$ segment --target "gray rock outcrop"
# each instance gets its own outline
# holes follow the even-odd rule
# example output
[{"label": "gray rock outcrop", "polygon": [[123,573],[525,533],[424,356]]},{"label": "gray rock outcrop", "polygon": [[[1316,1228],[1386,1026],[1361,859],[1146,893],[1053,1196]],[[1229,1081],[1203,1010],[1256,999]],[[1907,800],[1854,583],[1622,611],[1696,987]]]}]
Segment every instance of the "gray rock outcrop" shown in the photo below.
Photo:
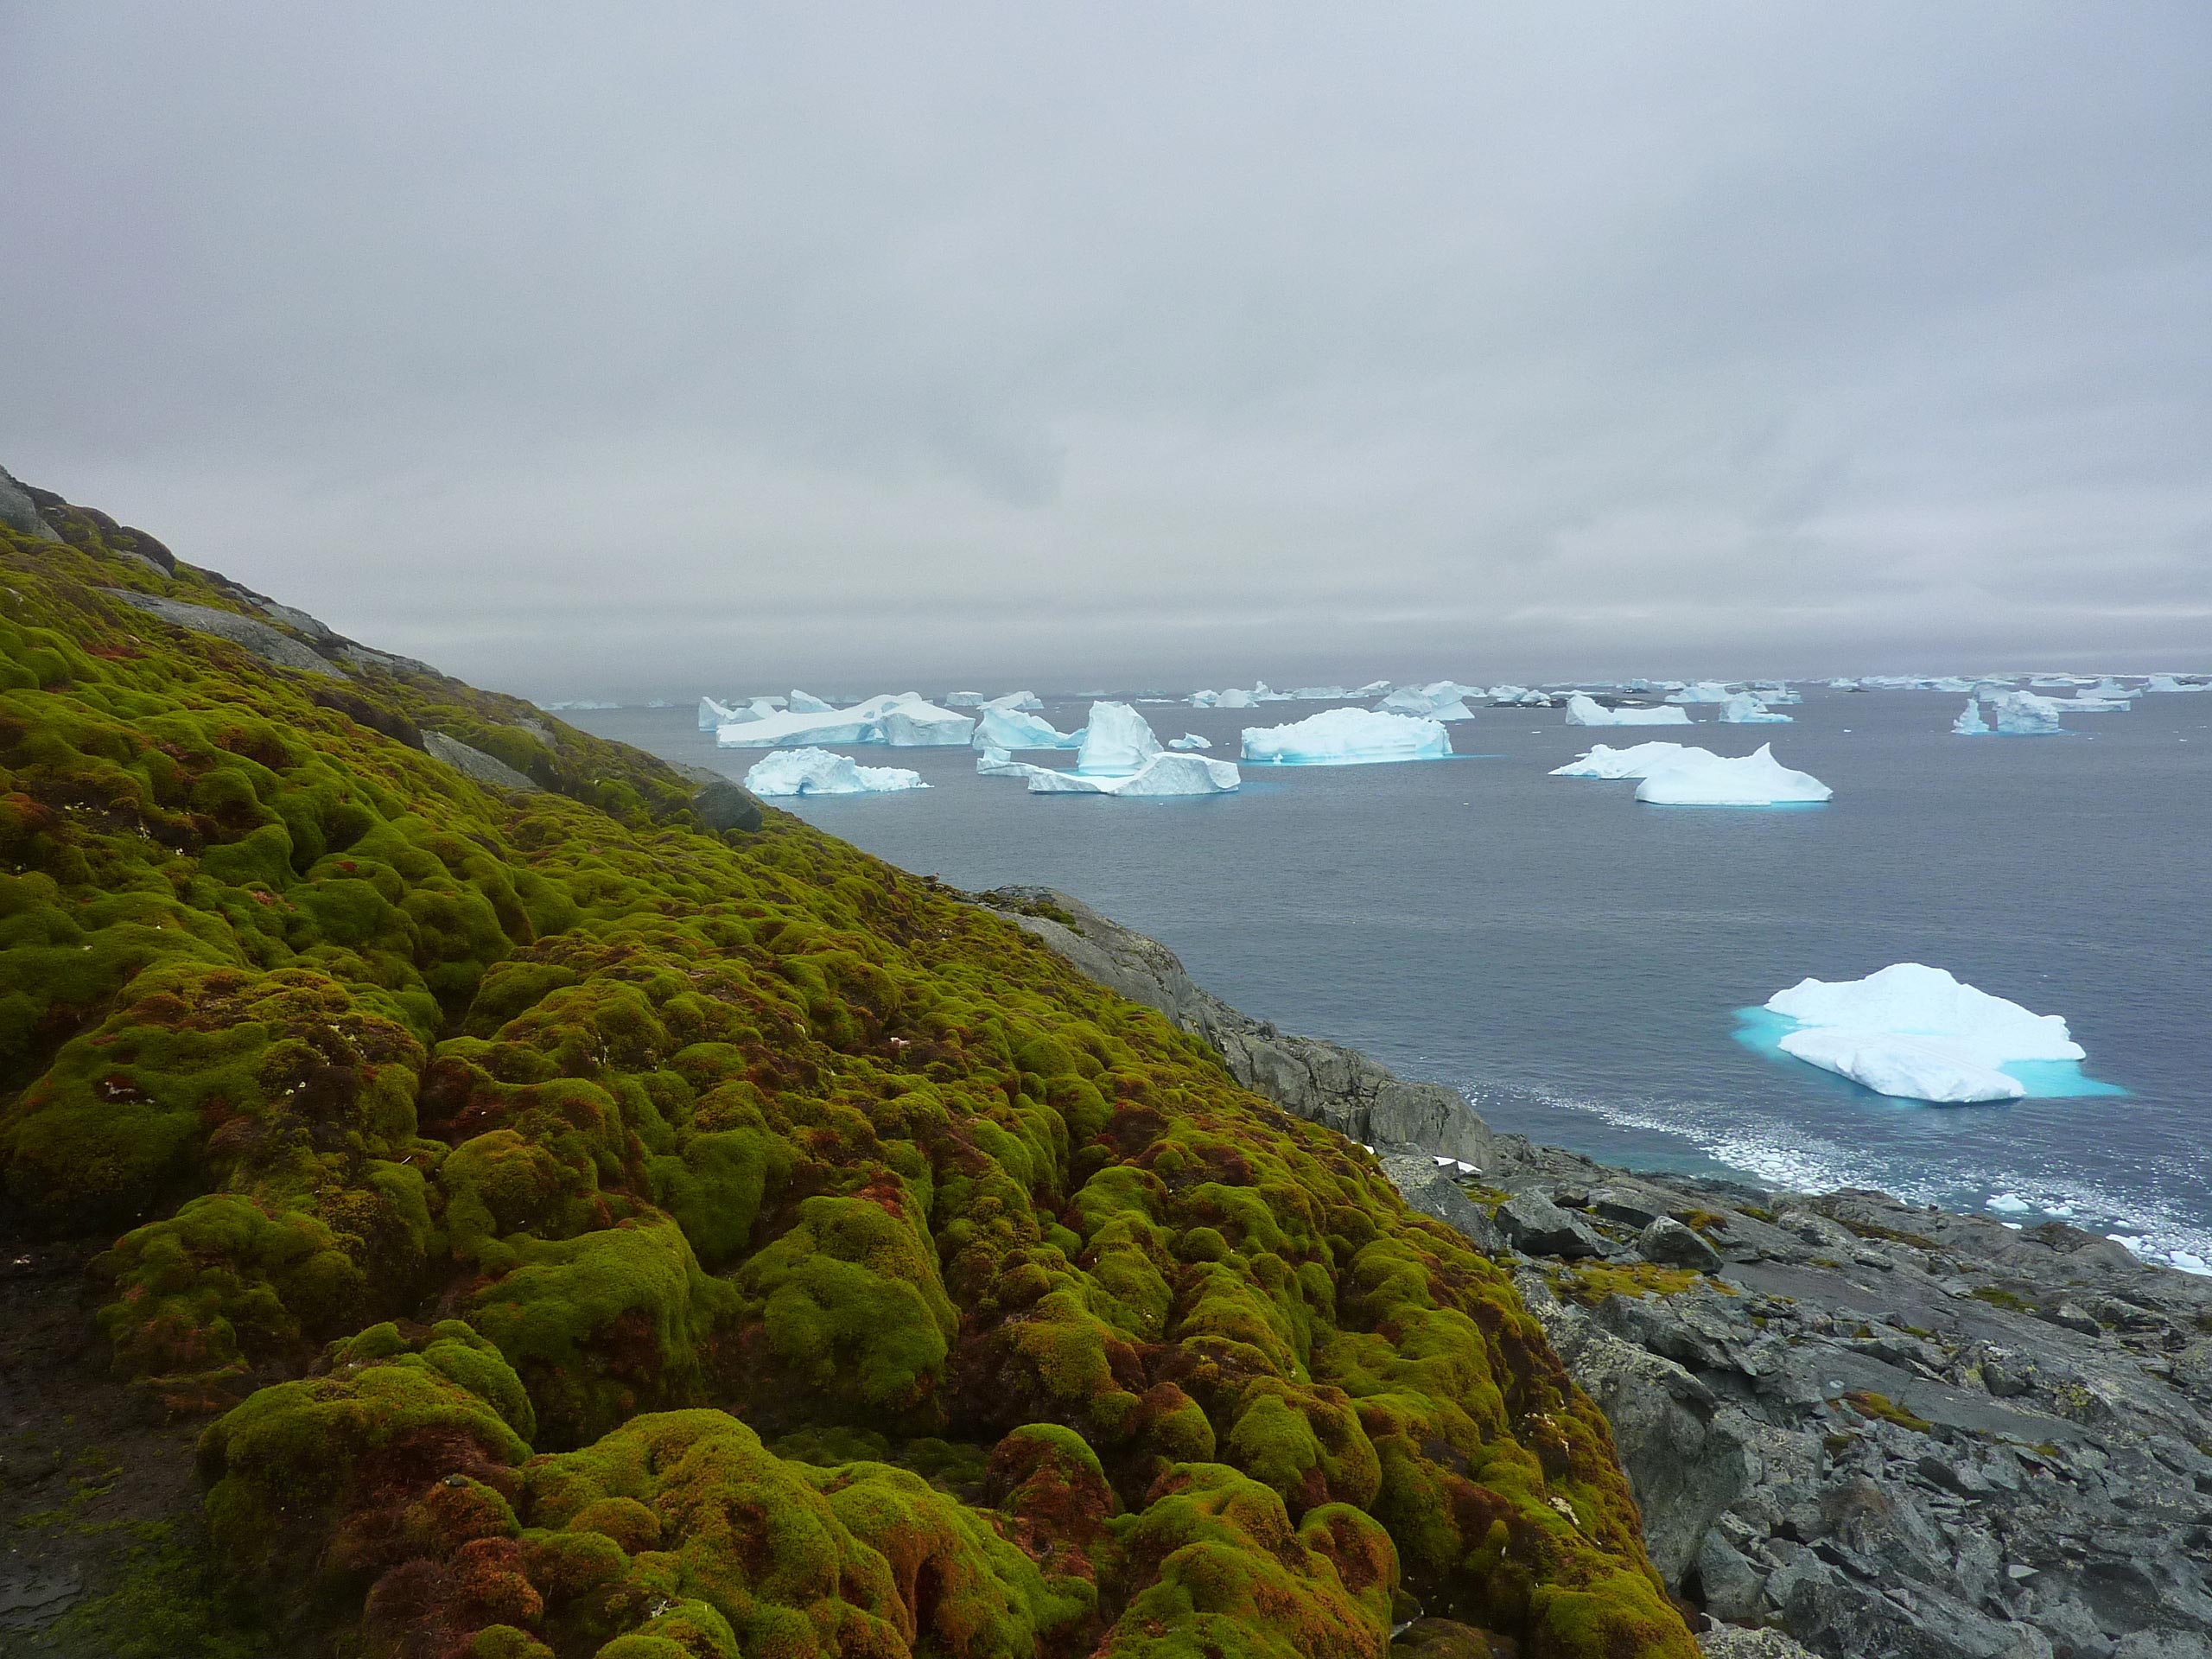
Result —
[{"label": "gray rock outcrop", "polygon": [[334,678],[345,679],[346,671],[296,639],[265,622],[238,613],[124,588],[104,588],[106,594],[178,626],[225,639],[273,665]]},{"label": "gray rock outcrop", "polygon": [[542,787],[533,779],[489,754],[440,732],[426,731],[422,734],[423,750],[478,783],[521,791],[537,791]]},{"label": "gray rock outcrop", "polygon": [[765,820],[763,804],[750,791],[728,778],[716,777],[692,798],[692,807],[704,826],[711,831],[750,831],[760,829]]},{"label": "gray rock outcrop", "polygon": [[4,468],[0,468],[0,527],[42,541],[59,542],[62,538],[39,512],[37,506],[17,480]]},{"label": "gray rock outcrop", "polygon": [[1497,1155],[1497,1139],[1457,1092],[1439,1084],[1406,1081],[1358,1052],[1326,1040],[1287,1034],[1236,1009],[1195,984],[1173,952],[1147,937],[1112,921],[1067,894],[1039,887],[1006,887],[979,896],[1093,978],[1132,1000],[1151,1006],[1215,1049],[1240,1083],[1297,1116],[1323,1123],[1365,1145],[1414,1146],[1481,1167]]}]

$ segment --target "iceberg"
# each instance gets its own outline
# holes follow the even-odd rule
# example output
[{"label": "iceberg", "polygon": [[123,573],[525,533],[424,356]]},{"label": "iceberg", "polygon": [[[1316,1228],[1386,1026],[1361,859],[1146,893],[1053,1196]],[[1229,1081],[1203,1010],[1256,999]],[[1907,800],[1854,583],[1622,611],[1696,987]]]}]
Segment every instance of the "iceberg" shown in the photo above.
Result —
[{"label": "iceberg", "polygon": [[2062,732],[2060,707],[2056,702],[2024,691],[2005,692],[1991,700],[1989,712],[1993,717],[1994,731],[2000,734],[2053,734]]},{"label": "iceberg", "polygon": [[2026,1085],[1999,1068],[2018,1062],[2079,1061],[2086,1056],[2059,1015],[2043,1015],[1961,982],[1943,969],[1909,962],[1892,965],[1859,981],[1828,982],[1808,978],[1769,999],[1764,1007],[1797,1021],[1798,1027],[1778,1039],[1781,1052],[1853,1079],[1879,1093],[1943,1104],[2021,1098]]},{"label": "iceberg", "polygon": [[1354,690],[1350,695],[1355,697],[1387,695],[1392,689],[1391,681],[1377,679]]},{"label": "iceberg", "polygon": [[1103,701],[1093,702],[1079,748],[1076,771],[1088,775],[1109,777],[1134,775],[1162,753],[1159,741],[1143,715],[1127,702]]},{"label": "iceberg", "polygon": [[879,721],[884,743],[893,747],[934,747],[964,746],[969,743],[976,722],[968,716],[914,697],[898,701],[881,712]]},{"label": "iceberg", "polygon": [[1134,772],[1118,775],[1095,775],[1080,769],[1070,772],[1032,766],[1026,767],[1030,793],[1080,793],[1134,798],[1160,798],[1218,793],[1237,790],[1242,780],[1236,765],[1194,754],[1157,753]]},{"label": "iceberg", "polygon": [[1719,719],[1723,723],[1791,723],[1792,716],[1772,711],[1758,697],[1747,692],[1731,695],[1726,699]]},{"label": "iceberg", "polygon": [[1220,692],[1212,706],[1224,709],[1249,709],[1256,707],[1261,698],[1253,692],[1236,689],[1230,689]]},{"label": "iceberg", "polygon": [[2145,693],[2166,694],[2202,692],[2212,689],[2212,685],[2200,681],[2183,682],[2171,674],[2162,673],[2151,675],[2142,690]]},{"label": "iceberg", "polygon": [[1464,685],[1450,681],[1439,681],[1421,688],[1403,687],[1386,696],[1377,706],[1376,712],[1410,715],[1438,720],[1473,719],[1473,713],[1466,705],[1466,699],[1485,700],[1487,694],[1483,687]]},{"label": "iceberg", "polygon": [[1063,734],[1039,715],[983,705],[971,741],[977,748],[994,747],[1006,750],[1079,748],[1084,734]]},{"label": "iceberg", "polygon": [[1982,715],[1980,706],[1978,701],[1969,698],[1961,714],[1954,719],[1951,729],[1954,734],[1967,736],[1991,734],[1992,729]]},{"label": "iceberg", "polygon": [[1044,705],[1033,691],[1023,690],[986,700],[980,703],[980,707],[986,709],[994,709],[1009,712],[1039,712]]},{"label": "iceberg", "polygon": [[832,712],[833,705],[824,700],[799,690],[794,690],[788,695],[787,706],[790,712],[818,714]]},{"label": "iceberg", "polygon": [[795,746],[850,745],[881,742],[880,728],[874,715],[853,710],[833,710],[827,713],[779,713],[767,718],[754,716],[721,723],[716,728],[717,746],[727,748],[774,748]]},{"label": "iceberg", "polygon": [[962,690],[950,693],[944,701],[948,708],[964,709],[980,708],[985,700],[982,693],[970,690]]},{"label": "iceberg", "polygon": [[778,751],[756,762],[745,775],[745,786],[758,796],[772,797],[886,792],[928,787],[917,772],[903,768],[859,766],[849,758],[813,747]]},{"label": "iceberg", "polygon": [[1548,776],[1605,779],[1642,779],[1654,771],[1675,765],[1694,765],[1719,759],[1706,749],[1663,741],[1651,741],[1618,750],[1604,745],[1597,745],[1576,760],[1552,770]]},{"label": "iceberg", "polygon": [[976,772],[982,776],[1000,776],[1027,777],[1034,768],[1029,763],[1014,760],[1007,750],[992,746],[980,749],[976,764]]},{"label": "iceberg", "polygon": [[1664,701],[1670,704],[1724,704],[1729,700],[1730,694],[1725,684],[1710,681],[1694,683],[1668,695]]},{"label": "iceberg", "polygon": [[1181,736],[1169,741],[1168,748],[1179,751],[1210,750],[1212,746],[1210,740],[1198,734],[1187,733]]},{"label": "iceberg", "polygon": [[1685,750],[1682,762],[1646,772],[1635,794],[1640,803],[1675,805],[1770,805],[1821,803],[1830,799],[1833,790],[1809,774],[1784,767],[1771,755],[1770,746],[1764,745],[1751,755],[1737,758],[1713,757],[1700,750]]},{"label": "iceberg", "polygon": [[710,697],[702,696],[699,701],[697,718],[699,730],[702,732],[714,731],[720,724],[737,719],[735,710],[719,702]]},{"label": "iceberg", "polygon": [[1974,688],[1974,682],[1955,677],[1945,677],[1927,681],[1924,690],[1953,695],[1971,693]]},{"label": "iceberg", "polygon": [[1341,708],[1321,712],[1299,721],[1271,728],[1244,728],[1241,755],[1246,761],[1287,765],[1350,765],[1384,763],[1446,757],[1452,753],[1448,732],[1434,720],[1353,708]]},{"label": "iceberg", "polygon": [[1586,696],[1577,694],[1567,700],[1566,719],[1567,724],[1587,727],[1640,725],[1686,725],[1691,723],[1688,713],[1680,706],[1605,708]]},{"label": "iceberg", "polygon": [[2084,695],[2072,699],[2046,699],[2063,715],[2068,714],[2094,714],[2130,712],[2133,702],[2126,698],[2094,697]]}]

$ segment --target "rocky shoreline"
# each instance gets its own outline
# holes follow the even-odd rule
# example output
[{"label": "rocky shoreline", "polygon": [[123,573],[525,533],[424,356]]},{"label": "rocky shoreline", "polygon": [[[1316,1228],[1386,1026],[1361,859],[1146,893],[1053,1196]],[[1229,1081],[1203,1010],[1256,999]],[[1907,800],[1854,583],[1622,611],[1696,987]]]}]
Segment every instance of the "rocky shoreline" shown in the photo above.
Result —
[{"label": "rocky shoreline", "polygon": [[1055,891],[1011,887],[982,896],[1100,982],[1160,1010],[1219,1052],[1240,1083],[1369,1147],[1411,1204],[1475,1238],[1503,1262],[1569,1370],[1606,1414],[1642,1512],[1648,1553],[1716,1654],[1789,1653],[1792,1643],[1833,1659],[2212,1659],[2212,1281],[2143,1263],[2118,1244],[2056,1222],[2023,1230],[1855,1190],[1815,1195],[1618,1169],[1491,1131],[1454,1090],[1402,1079],[1357,1052],[1251,1020],[1195,984],[1170,950]]}]

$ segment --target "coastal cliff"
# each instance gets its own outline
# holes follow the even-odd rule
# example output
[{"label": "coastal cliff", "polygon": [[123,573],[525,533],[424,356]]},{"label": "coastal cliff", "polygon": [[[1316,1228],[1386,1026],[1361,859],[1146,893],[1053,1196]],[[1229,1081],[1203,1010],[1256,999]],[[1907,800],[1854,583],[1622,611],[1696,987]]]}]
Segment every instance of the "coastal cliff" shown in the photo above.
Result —
[{"label": "coastal cliff", "polygon": [[1828,1659],[2206,1659],[2212,1643],[2212,1281],[2143,1263],[2120,1245],[2056,1222],[2023,1230],[1856,1191],[1811,1195],[1617,1169],[1490,1130],[1456,1093],[1400,1079],[1353,1050],[1278,1033],[1209,997],[1167,950],[1056,892],[1019,888],[985,895],[1084,969],[1214,1045],[1240,1079],[1291,1110],[1372,1142],[1410,1204],[1460,1230],[1505,1265],[1571,1373],[1606,1413],[1641,1509],[1646,1550],[1671,1588],[1720,1626],[1779,1629]]},{"label": "coastal cliff", "polygon": [[[98,512],[0,477],[0,1649],[76,1656],[327,1654],[353,1659],[1306,1659],[1688,1658],[1695,1643],[1653,1565],[1605,1419],[1567,1373],[1508,1269],[1393,1186],[1389,1160],[1249,1089],[1214,1046],[1085,975],[1006,917],[638,752],[343,636]],[[1422,1133],[1437,1091],[1395,1091],[1350,1061],[1312,1077],[1358,1093],[1366,1122]]]}]

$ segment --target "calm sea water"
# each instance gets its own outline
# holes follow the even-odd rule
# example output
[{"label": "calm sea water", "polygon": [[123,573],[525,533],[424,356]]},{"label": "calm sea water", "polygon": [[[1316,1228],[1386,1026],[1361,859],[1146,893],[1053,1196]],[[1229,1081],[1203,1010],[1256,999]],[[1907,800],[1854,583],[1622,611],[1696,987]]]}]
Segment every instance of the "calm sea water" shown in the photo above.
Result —
[{"label": "calm sea water", "polygon": [[[1913,1200],[1972,1209],[1999,1195],[2135,1242],[2148,1255],[2212,1250],[2212,694],[2140,697],[2131,714],[2076,717],[2064,737],[1955,739],[1947,730],[1961,696],[1811,691],[1788,727],[1720,727],[1702,709],[1693,741],[1732,755],[1771,741],[1778,757],[1834,787],[1827,806],[1773,810],[1639,807],[1632,785],[1547,777],[1594,741],[1681,737],[1680,731],[1594,733],[1564,725],[1561,710],[1486,710],[1452,727],[1454,760],[1348,768],[1247,768],[1237,794],[1168,803],[1027,794],[1017,780],[976,778],[967,750],[858,750],[863,762],[912,766],[933,786],[899,795],[785,801],[811,822],[899,865],[973,889],[1019,881],[1058,886],[1171,945],[1199,981],[1253,1015],[1359,1046],[1406,1074],[1458,1085],[1493,1124],[1610,1161],[1654,1168],[1726,1170],[1783,1186],[1875,1185]],[[1894,1101],[1738,1041],[1738,1013],[1806,976],[1843,980],[1907,959],[1943,967],[1985,990],[2066,1018],[2094,1077],[2126,1093],[1942,1109]],[[572,713],[584,728],[741,777],[759,752],[717,750],[688,708]],[[1163,739],[1195,730],[1233,760],[1241,728],[1299,719],[1315,704],[1220,712],[1141,702]],[[1062,730],[1082,724],[1085,701],[1047,705]]]}]

